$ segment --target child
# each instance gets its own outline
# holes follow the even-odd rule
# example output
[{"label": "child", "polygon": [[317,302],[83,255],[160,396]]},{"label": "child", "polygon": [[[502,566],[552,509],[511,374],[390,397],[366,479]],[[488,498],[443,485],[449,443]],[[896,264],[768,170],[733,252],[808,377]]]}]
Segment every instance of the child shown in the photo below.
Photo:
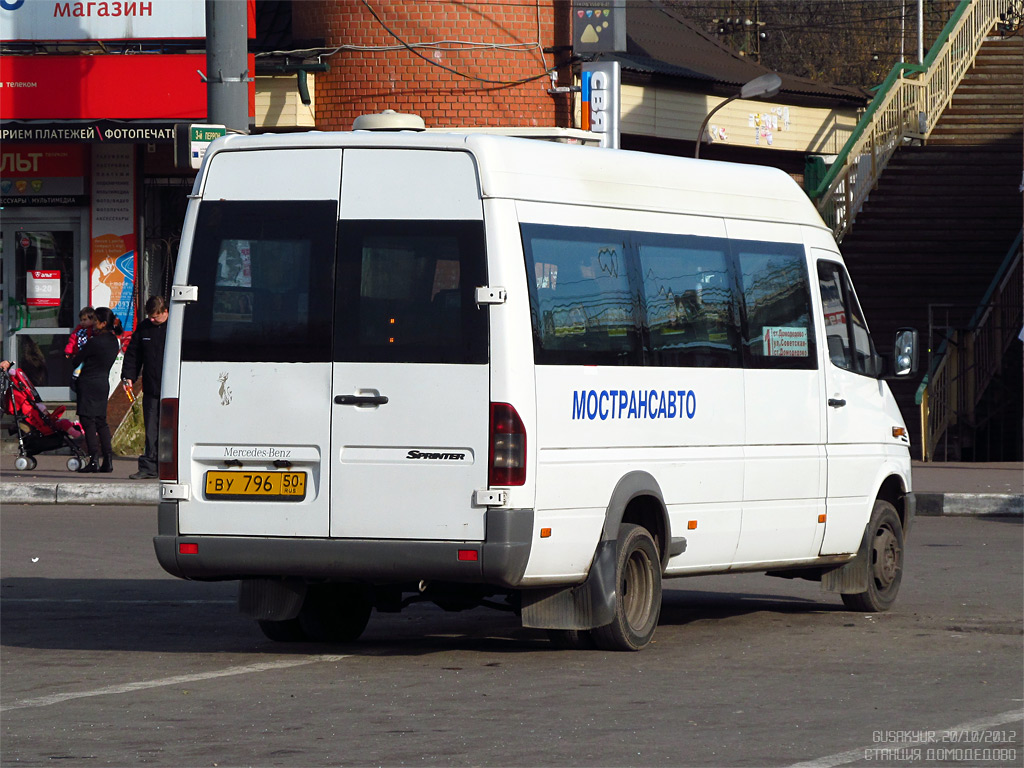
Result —
[{"label": "child", "polygon": [[[81,309],[79,315],[80,322],[74,329],[68,339],[65,349],[66,357],[70,359],[80,350],[81,350],[93,335],[96,321],[96,314],[94,308],[89,305]],[[71,387],[72,391],[77,391],[77,381],[81,368],[81,364],[74,369],[72,374]]]}]

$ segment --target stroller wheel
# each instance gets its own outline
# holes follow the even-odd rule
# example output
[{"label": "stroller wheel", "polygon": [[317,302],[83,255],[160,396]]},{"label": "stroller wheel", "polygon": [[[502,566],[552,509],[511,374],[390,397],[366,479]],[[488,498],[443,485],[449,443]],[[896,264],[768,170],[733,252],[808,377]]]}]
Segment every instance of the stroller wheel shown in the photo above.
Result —
[{"label": "stroller wheel", "polygon": [[31,456],[18,456],[15,461],[15,468],[20,471],[30,470],[35,463]]},{"label": "stroller wheel", "polygon": [[34,457],[29,457],[30,464],[28,468],[30,471],[36,469],[38,462],[36,458]]},{"label": "stroller wheel", "polygon": [[84,465],[83,461],[77,457],[71,456],[66,463],[68,471],[75,472]]}]

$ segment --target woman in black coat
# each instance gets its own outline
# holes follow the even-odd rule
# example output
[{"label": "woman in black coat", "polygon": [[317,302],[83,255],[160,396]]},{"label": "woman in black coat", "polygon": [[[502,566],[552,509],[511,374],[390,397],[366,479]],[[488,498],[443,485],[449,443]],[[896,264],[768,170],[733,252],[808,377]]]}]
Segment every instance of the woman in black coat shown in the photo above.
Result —
[{"label": "woman in black coat", "polygon": [[107,408],[109,396],[109,373],[118,353],[120,344],[117,338],[121,332],[121,323],[108,307],[96,308],[96,320],[93,337],[72,357],[72,368],[82,364],[77,387],[77,412],[84,429],[87,447],[91,457],[91,461],[77,471],[84,473],[113,472],[111,434],[107,421]]}]

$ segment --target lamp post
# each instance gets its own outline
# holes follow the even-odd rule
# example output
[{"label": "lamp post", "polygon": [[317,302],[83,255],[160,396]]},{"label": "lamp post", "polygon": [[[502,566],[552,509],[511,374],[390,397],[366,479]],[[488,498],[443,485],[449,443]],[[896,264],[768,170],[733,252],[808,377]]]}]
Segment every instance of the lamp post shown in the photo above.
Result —
[{"label": "lamp post", "polygon": [[739,93],[734,95],[722,102],[709,112],[701,124],[696,143],[695,158],[699,158],[699,153],[705,129],[711,117],[718,111],[731,102],[739,98],[746,99],[768,99],[777,95],[781,87],[781,78],[776,73],[768,73],[754,79],[743,85]]}]

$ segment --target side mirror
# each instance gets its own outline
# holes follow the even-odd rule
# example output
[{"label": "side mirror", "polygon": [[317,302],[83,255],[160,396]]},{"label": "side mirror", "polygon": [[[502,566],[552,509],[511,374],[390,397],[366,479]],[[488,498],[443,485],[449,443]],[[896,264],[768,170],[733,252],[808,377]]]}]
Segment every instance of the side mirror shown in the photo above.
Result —
[{"label": "side mirror", "polygon": [[911,328],[902,328],[896,331],[894,349],[892,359],[892,378],[909,378],[916,374],[918,367],[918,330]]}]

